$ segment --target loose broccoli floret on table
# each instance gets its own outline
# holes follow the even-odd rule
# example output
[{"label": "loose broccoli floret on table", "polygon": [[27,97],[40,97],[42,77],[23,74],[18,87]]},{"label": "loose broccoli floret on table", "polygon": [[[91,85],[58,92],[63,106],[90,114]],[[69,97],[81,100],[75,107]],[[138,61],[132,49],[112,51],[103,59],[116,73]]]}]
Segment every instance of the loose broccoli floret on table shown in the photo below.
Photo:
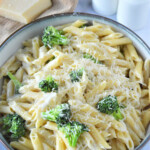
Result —
[{"label": "loose broccoli floret on table", "polygon": [[22,85],[14,75],[10,72],[8,72],[8,75],[9,77],[13,82],[15,86],[15,93],[19,93],[19,90]]},{"label": "loose broccoli floret on table", "polygon": [[49,111],[46,112],[42,112],[42,116],[44,119],[52,121],[57,123],[58,124],[63,124],[69,121],[71,115],[70,106],[69,104],[65,103],[64,104],[58,105],[54,108]]},{"label": "loose broccoli floret on table", "polygon": [[0,123],[3,136],[10,140],[11,141],[15,141],[19,139],[20,137],[24,136],[26,131],[25,126],[25,120],[17,114],[9,114],[5,116],[0,119]]},{"label": "loose broccoli floret on table", "polygon": [[121,114],[120,107],[118,103],[117,98],[116,96],[112,96],[110,95],[106,97],[101,100],[97,103],[97,108],[100,112],[105,113],[110,115],[114,115],[113,116],[116,120],[120,120],[123,119],[123,115]]},{"label": "loose broccoli floret on table", "polygon": [[83,69],[78,69],[80,70],[75,70],[71,71],[70,76],[72,82],[79,82],[83,75]]},{"label": "loose broccoli floret on table", "polygon": [[85,131],[87,131],[88,133],[89,130],[87,126],[78,122],[74,121],[70,122],[68,122],[68,123],[61,126],[58,126],[58,129],[63,132],[65,136],[68,140],[70,146],[72,147],[76,147],[79,136]]},{"label": "loose broccoli floret on table", "polygon": [[50,47],[50,48],[54,46],[55,45],[66,45],[70,42],[69,41],[67,37],[63,35],[63,31],[59,30],[58,30],[52,26],[49,26],[44,29],[44,33],[42,37],[42,41],[44,45]]},{"label": "loose broccoli floret on table", "polygon": [[58,85],[51,76],[50,76],[45,79],[47,80],[42,80],[39,84],[39,89],[40,87],[42,91],[47,92],[57,91],[58,89]]}]

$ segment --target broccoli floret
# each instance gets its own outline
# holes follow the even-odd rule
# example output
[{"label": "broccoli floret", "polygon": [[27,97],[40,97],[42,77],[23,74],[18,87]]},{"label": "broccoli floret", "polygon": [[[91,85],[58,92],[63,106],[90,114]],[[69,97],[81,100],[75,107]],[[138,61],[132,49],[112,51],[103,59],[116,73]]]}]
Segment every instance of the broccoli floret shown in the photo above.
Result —
[{"label": "broccoli floret", "polygon": [[1,126],[1,130],[3,131],[1,131],[4,137],[5,137],[9,140],[11,141],[15,141],[19,139],[20,137],[24,136],[26,131],[25,128],[25,120],[22,118],[17,114],[9,114],[1,118],[0,122]]},{"label": "broccoli floret", "polygon": [[118,103],[117,98],[116,96],[112,96],[110,95],[106,97],[101,100],[97,103],[97,108],[100,112],[105,113],[110,115],[114,115],[113,116],[116,120],[120,120],[123,119],[123,115],[121,114],[120,107]]},{"label": "broccoli floret", "polygon": [[83,69],[78,69],[80,70],[75,70],[71,71],[70,75],[71,81],[72,82],[79,82],[83,75]]},{"label": "broccoli floret", "polygon": [[60,31],[53,27],[54,26],[49,26],[47,27],[46,27],[44,31],[44,35],[42,37],[42,41],[44,45],[50,47],[50,48],[54,46],[55,45],[66,45],[70,42],[69,41],[63,34],[63,31]]},{"label": "broccoli floret", "polygon": [[100,64],[102,64],[102,62],[98,60],[97,61],[94,57],[87,53],[84,53],[83,56],[83,58],[90,59],[95,63]]},{"label": "broccoli floret", "polygon": [[15,92],[16,94],[19,93],[19,89],[22,85],[18,80],[12,73],[8,72],[8,75],[11,80],[12,80],[15,86]]},{"label": "broccoli floret", "polygon": [[75,121],[71,121],[73,122],[69,122],[61,126],[59,124],[58,129],[64,133],[66,138],[67,138],[70,146],[72,147],[76,147],[78,139],[82,132],[83,133],[85,131],[87,131],[88,133],[89,129],[86,125],[85,125]]},{"label": "broccoli floret", "polygon": [[42,80],[39,84],[39,89],[40,87],[42,91],[46,92],[57,91],[58,89],[58,85],[51,76],[50,76],[45,79],[47,80]]},{"label": "broccoli floret", "polygon": [[69,104],[65,103],[60,105],[59,105],[49,111],[45,112],[42,112],[42,116],[44,119],[52,121],[57,123],[58,124],[64,124],[69,121],[71,115],[70,106]]}]

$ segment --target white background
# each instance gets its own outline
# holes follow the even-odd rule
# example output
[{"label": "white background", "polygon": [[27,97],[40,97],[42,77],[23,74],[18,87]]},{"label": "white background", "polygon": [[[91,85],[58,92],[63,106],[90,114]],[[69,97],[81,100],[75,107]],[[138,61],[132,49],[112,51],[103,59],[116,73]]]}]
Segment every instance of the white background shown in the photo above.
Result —
[{"label": "white background", "polygon": [[[75,10],[75,12],[81,12],[94,14],[98,15],[93,9],[92,7],[92,3],[91,0],[79,0],[77,7]],[[140,36],[149,46],[150,48],[150,11],[149,14],[149,20],[147,20],[147,23],[143,29],[135,31],[134,32]],[[150,140],[149,143],[143,148],[140,150],[150,150]],[[104,16],[111,19],[112,19],[116,21],[116,15],[112,15],[114,16]],[[102,14],[98,14],[100,15]]]}]

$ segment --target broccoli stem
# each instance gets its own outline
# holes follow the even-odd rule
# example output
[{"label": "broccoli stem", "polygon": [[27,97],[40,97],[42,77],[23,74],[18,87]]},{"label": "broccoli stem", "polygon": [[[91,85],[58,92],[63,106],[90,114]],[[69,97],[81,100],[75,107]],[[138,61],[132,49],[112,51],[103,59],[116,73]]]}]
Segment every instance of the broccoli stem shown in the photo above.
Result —
[{"label": "broccoli stem", "polygon": [[9,77],[13,82],[15,86],[15,93],[19,93],[19,89],[22,85],[18,80],[12,73],[8,72],[8,75]]},{"label": "broccoli stem", "polygon": [[72,139],[72,143],[69,144],[73,147],[76,147],[77,142],[79,137],[81,134],[81,133],[75,136],[73,134]]},{"label": "broccoli stem", "polygon": [[42,112],[42,117],[47,120],[54,121],[55,123],[56,119],[55,116],[49,114],[49,112]]},{"label": "broccoli stem", "polygon": [[97,60],[91,55],[87,53],[84,53],[83,56],[83,58],[90,59],[95,63],[100,64],[102,64],[102,62],[98,60]]},{"label": "broccoli stem", "polygon": [[68,137],[68,142],[71,147],[73,145],[72,142],[73,144],[72,139],[73,137]]},{"label": "broccoli stem", "polygon": [[45,112],[41,112],[43,113],[41,114],[43,119],[44,119],[55,122],[60,125],[62,125],[68,122],[70,118],[71,114],[70,107],[70,105],[66,103],[63,104],[59,105],[58,105],[54,108],[49,111]]},{"label": "broccoli stem", "polygon": [[118,110],[114,112],[112,113],[114,114],[112,114],[115,119],[118,120],[122,120],[124,118],[122,114],[121,113],[120,108],[118,108]]}]

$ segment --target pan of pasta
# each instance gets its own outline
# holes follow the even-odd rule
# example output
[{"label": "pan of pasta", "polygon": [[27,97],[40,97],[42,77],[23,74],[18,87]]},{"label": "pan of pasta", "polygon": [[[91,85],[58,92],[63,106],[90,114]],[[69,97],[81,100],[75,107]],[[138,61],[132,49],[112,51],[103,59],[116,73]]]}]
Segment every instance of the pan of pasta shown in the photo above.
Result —
[{"label": "pan of pasta", "polygon": [[1,89],[0,102],[0,131],[1,143],[5,145],[6,149],[27,150],[108,150],[136,150],[141,149],[150,140],[150,131],[149,127],[150,115],[150,51],[148,47],[140,38],[127,28],[118,23],[106,18],[94,15],[75,13],[68,13],[43,18],[25,26],[12,35],[6,41],[0,48],[0,85]]}]

